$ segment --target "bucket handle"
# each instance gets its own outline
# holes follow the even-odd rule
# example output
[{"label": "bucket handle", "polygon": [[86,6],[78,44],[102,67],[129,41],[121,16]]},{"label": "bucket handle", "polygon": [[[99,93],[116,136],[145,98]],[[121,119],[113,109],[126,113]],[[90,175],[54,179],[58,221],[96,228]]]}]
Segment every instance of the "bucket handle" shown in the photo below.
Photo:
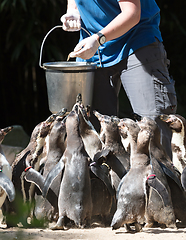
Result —
[{"label": "bucket handle", "polygon": [[44,67],[41,63],[42,57],[43,47],[46,39],[51,32],[57,28],[62,28],[62,25],[58,25],[54,27],[45,35],[45,36],[42,42],[40,51],[39,66],[44,69],[46,69],[46,67]]},{"label": "bucket handle", "polygon": [[[41,68],[46,69],[46,67],[44,67],[41,63],[42,57],[43,47],[46,39],[51,32],[57,28],[62,28],[62,25],[58,25],[54,27],[45,35],[45,36],[42,42],[40,50],[39,65]],[[101,68],[102,66],[101,59],[99,49],[97,50],[98,52],[99,59],[100,65]],[[85,31],[90,37],[91,35],[87,30],[82,27],[80,28]]]}]

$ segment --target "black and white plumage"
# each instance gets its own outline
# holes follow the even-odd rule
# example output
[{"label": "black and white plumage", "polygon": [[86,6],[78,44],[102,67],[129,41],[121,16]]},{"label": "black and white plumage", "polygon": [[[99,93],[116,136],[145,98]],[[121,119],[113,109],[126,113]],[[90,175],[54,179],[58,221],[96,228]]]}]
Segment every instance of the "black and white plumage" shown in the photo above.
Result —
[{"label": "black and white plumage", "polygon": [[171,192],[171,196],[174,210],[176,219],[180,220],[184,225],[186,222],[186,196],[184,191],[182,187],[181,181],[180,179],[181,175],[178,170],[174,167],[169,157],[166,153],[163,147],[160,142],[160,130],[158,126],[154,120],[148,117],[143,117],[138,123],[141,129],[145,129],[151,132],[151,139],[150,144],[151,158],[155,158],[157,160],[163,171],[166,176],[169,187]]},{"label": "black and white plumage", "polygon": [[175,227],[175,218],[170,194],[170,190],[163,172],[158,165],[157,161],[151,159],[150,155],[149,146],[151,136],[150,131],[146,130],[140,130],[140,129],[137,123],[130,119],[121,119],[119,125],[121,134],[127,132],[129,138],[131,151],[130,156],[130,169],[128,173],[124,176],[119,185],[117,194],[118,196],[118,201],[117,210],[113,218],[111,226],[116,229],[122,226],[122,224],[138,223],[136,230],[140,231],[139,224],[144,221],[147,224],[152,226],[153,222],[156,221],[162,224],[164,224],[170,227]]},{"label": "black and white plumage", "polygon": [[167,123],[167,124],[170,128],[172,131],[172,138],[171,142],[172,150],[172,161],[175,167],[182,173],[183,170],[186,166],[186,119],[180,115],[176,114],[175,115],[171,114],[172,115],[161,115],[161,120],[162,120]]},{"label": "black and white plumage", "polygon": [[92,212],[91,187],[90,177],[89,172],[89,167],[88,167],[90,159],[88,155],[85,150],[84,145],[79,133],[79,120],[78,115],[75,111],[71,111],[66,120],[67,142],[67,146],[63,156],[65,168],[61,184],[60,189],[58,200],[59,216],[58,220],[56,224],[52,229],[64,229],[65,223],[65,217],[67,217],[73,221],[79,227],[83,227],[87,221],[90,221]]},{"label": "black and white plumage", "polygon": [[170,128],[172,131],[172,141],[171,139],[172,153],[173,157],[172,160],[174,165],[179,171],[181,175],[181,182],[184,189],[185,191],[186,189],[186,120],[183,116],[176,114],[175,115],[171,114],[172,115],[161,115],[160,118],[162,120],[167,123],[167,124]]},{"label": "black and white plumage", "polygon": [[116,190],[122,177],[126,174],[130,167],[130,155],[125,149],[122,143],[121,136],[119,132],[118,125],[118,124],[120,120],[118,117],[114,116],[103,115],[97,111],[94,111],[94,114],[98,119],[100,123],[101,127],[100,136],[102,140],[104,143],[104,149],[109,149],[112,154],[108,155],[106,162],[111,168],[111,173],[110,171],[112,183]]},{"label": "black and white plumage", "polygon": [[3,129],[0,129],[0,208],[1,208],[6,198],[7,195],[10,201],[13,201],[15,197],[15,190],[12,181],[11,182],[12,176],[12,171],[11,167],[4,154],[1,144],[4,139],[5,136],[11,131],[13,127],[7,127]]}]

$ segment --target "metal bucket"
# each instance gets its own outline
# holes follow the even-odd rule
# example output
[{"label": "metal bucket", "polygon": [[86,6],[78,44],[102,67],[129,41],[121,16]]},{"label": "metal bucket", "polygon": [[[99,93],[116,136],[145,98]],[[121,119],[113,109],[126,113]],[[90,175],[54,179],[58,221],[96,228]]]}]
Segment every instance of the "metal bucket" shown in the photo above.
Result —
[{"label": "metal bucket", "polygon": [[84,105],[91,105],[92,101],[93,90],[94,78],[94,72],[97,66],[98,65],[94,63],[78,62],[65,61],[67,62],[50,62],[41,64],[42,52],[43,46],[46,39],[50,32],[57,28],[62,26],[56,26],[48,32],[43,41],[41,47],[40,56],[40,60],[39,64],[45,71],[48,97],[49,109],[52,113],[56,113],[63,108],[67,108],[67,111],[71,111],[72,108],[76,101],[77,94],[82,94],[82,101]]},{"label": "metal bucket", "polygon": [[47,89],[49,105],[49,108],[52,113],[56,113],[63,108],[67,108],[68,111],[72,111],[71,110],[76,101],[76,97],[80,92],[82,96],[82,101],[84,105],[91,105],[92,101],[93,88],[94,78],[94,69],[96,68],[96,64],[92,64],[72,62],[52,62],[50,63],[45,63],[43,64],[46,69],[45,71],[46,77]]}]

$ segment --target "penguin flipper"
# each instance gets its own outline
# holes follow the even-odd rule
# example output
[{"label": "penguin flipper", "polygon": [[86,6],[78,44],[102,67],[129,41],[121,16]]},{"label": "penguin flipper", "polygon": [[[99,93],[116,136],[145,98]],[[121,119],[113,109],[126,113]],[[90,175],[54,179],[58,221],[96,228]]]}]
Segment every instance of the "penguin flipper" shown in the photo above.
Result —
[{"label": "penguin flipper", "polygon": [[156,177],[157,176],[153,174],[149,176],[148,176],[147,180],[147,184],[155,190],[159,195],[165,207],[171,205],[170,197],[168,192],[166,188],[162,182]]},{"label": "penguin flipper", "polygon": [[186,189],[186,167],[185,167],[182,172],[181,175],[181,182],[182,186],[184,189],[185,191]]},{"label": "penguin flipper", "polygon": [[[162,163],[159,161],[158,162],[162,169],[165,174],[173,180],[174,180],[174,182],[178,185],[181,190],[183,190],[182,185],[178,177],[168,168]],[[186,175],[186,170],[185,173]],[[186,179],[184,180],[186,181]],[[186,184],[186,182],[184,183]]]},{"label": "penguin flipper", "polygon": [[51,185],[54,180],[59,174],[63,169],[65,165],[63,161],[63,156],[60,160],[48,174],[45,180],[43,189],[42,193],[43,197],[45,197],[46,198],[48,191]]},{"label": "penguin flipper", "polygon": [[99,165],[90,165],[90,168],[93,173],[100,179],[103,181],[111,195],[112,196],[116,195],[115,194],[115,190],[114,190],[108,177],[104,172]]},{"label": "penguin flipper", "polygon": [[29,182],[33,183],[38,187],[41,192],[41,194],[44,186],[44,179],[43,177],[39,172],[32,168],[29,168],[25,173],[24,177],[27,182]]},{"label": "penguin flipper", "polygon": [[[39,172],[32,168],[29,168],[25,173],[24,177],[27,182],[29,182],[33,183],[38,187],[41,192],[41,194],[44,186],[44,179],[43,177]],[[57,200],[58,198],[55,193],[51,190],[50,190],[48,195],[47,198],[47,199],[53,207],[56,207],[57,205]]]},{"label": "penguin flipper", "polygon": [[0,186],[6,193],[10,202],[12,202],[15,198],[15,189],[13,184],[11,180],[1,171],[0,174]]},{"label": "penguin flipper", "polygon": [[118,187],[117,188],[116,195],[116,199],[118,199],[119,193],[124,181],[126,175],[124,175],[124,176],[119,183]]},{"label": "penguin flipper", "polygon": [[122,179],[122,178],[127,172],[125,168],[118,158],[112,153],[110,149],[106,148],[102,150],[97,152],[94,157],[93,162],[100,163],[98,162],[103,162],[102,158],[104,159],[104,163],[105,161],[113,171],[117,174],[120,179]]},{"label": "penguin flipper", "polygon": [[109,154],[111,152],[110,149],[106,148],[104,149],[103,149],[97,152],[94,156],[93,162],[97,162],[100,158],[106,158]]},{"label": "penguin flipper", "polygon": [[123,177],[127,172],[127,171],[119,159],[112,153],[110,153],[107,158],[106,162],[110,167],[118,176],[121,180]]}]

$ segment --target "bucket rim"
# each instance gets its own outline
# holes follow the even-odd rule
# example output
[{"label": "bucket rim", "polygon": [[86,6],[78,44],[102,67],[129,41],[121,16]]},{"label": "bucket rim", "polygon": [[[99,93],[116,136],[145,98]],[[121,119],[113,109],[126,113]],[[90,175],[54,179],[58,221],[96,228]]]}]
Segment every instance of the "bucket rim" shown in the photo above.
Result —
[{"label": "bucket rim", "polygon": [[43,65],[46,69],[61,70],[82,70],[95,69],[97,66],[97,64],[92,62],[83,62],[67,61],[57,61],[55,62],[49,62],[43,63]]}]

